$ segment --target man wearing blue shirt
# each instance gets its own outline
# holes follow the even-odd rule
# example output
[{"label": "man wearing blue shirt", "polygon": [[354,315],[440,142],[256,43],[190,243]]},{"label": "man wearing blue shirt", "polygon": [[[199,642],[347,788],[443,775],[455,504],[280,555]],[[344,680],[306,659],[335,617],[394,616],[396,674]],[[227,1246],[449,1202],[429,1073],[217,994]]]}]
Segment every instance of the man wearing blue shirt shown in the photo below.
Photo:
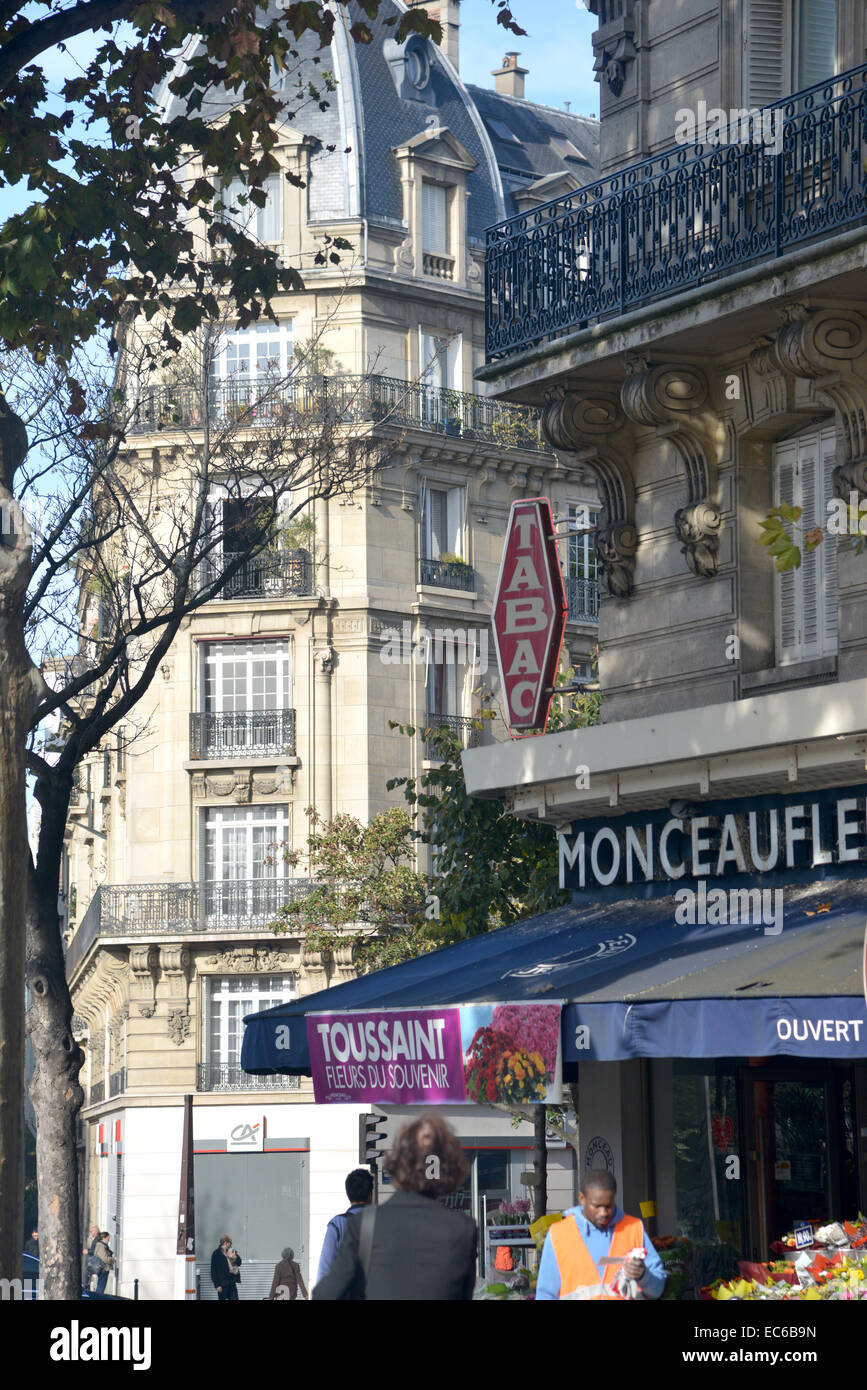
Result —
[{"label": "man wearing blue shirt", "polygon": [[619,1267],[600,1263],[607,1257],[626,1256],[632,1248],[644,1247],[647,1257],[627,1259],[623,1267],[626,1274],[637,1282],[641,1295],[648,1299],[656,1299],[663,1293],[667,1276],[658,1255],[639,1220],[627,1216],[615,1202],[616,1182],[612,1175],[604,1170],[590,1170],[584,1176],[578,1205],[564,1212],[562,1220],[551,1227],[544,1243],[536,1291],[536,1301],[558,1299],[581,1288],[604,1283],[611,1287]]},{"label": "man wearing blue shirt", "polygon": [[321,1281],[329,1271],[334,1260],[345,1231],[347,1222],[350,1218],[359,1214],[371,1203],[373,1194],[373,1176],[368,1170],[359,1168],[351,1172],[347,1177],[345,1183],[346,1194],[351,1204],[347,1211],[332,1218],[327,1226],[318,1269],[317,1283]]}]

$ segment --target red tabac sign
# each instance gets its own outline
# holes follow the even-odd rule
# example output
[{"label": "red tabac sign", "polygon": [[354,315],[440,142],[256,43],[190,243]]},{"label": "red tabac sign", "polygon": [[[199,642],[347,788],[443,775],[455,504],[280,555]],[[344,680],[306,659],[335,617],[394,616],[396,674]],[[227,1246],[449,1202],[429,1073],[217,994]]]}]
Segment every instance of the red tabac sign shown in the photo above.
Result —
[{"label": "red tabac sign", "polygon": [[545,728],[565,625],[566,601],[549,500],[543,498],[518,501],[512,504],[492,612],[493,634],[509,726],[514,733]]}]

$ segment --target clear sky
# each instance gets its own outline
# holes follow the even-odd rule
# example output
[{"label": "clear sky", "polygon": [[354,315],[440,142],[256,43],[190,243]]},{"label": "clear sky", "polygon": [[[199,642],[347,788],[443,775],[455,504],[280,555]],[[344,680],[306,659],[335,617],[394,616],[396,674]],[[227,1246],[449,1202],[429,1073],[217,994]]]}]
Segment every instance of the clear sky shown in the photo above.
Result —
[{"label": "clear sky", "polygon": [[464,81],[480,86],[494,87],[491,69],[500,67],[506,51],[519,51],[520,65],[530,70],[525,82],[525,96],[530,100],[557,107],[570,100],[572,113],[599,116],[599,87],[593,77],[593,54],[590,37],[598,26],[598,19],[586,10],[582,0],[509,0],[513,16],[527,32],[525,39],[512,35],[496,23],[496,10],[489,0],[461,0],[460,69]]}]

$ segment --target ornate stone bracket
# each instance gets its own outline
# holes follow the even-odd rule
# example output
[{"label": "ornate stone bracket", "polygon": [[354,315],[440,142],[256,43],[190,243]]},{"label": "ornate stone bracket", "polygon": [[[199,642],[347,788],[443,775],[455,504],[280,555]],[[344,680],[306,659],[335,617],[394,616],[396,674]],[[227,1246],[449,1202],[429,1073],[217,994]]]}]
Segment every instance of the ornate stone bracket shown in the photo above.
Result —
[{"label": "ornate stone bracket", "polygon": [[191,965],[190,950],[184,946],[172,944],[160,946],[160,964],[162,973],[168,984],[169,997],[174,1000],[182,1000],[185,1008],[188,1004],[188,993]]},{"label": "ornate stone bracket", "polygon": [[638,424],[656,427],[657,435],[671,441],[683,464],[687,487],[686,505],[676,510],[674,522],[688,566],[697,576],[712,578],[717,574],[722,516],[717,497],[716,460],[719,449],[719,422],[711,419],[705,409],[708,399],[708,385],[703,373],[693,366],[665,364],[650,366],[646,357],[627,357],[627,377],[621,389],[621,402],[626,415]]},{"label": "ornate stone bracket", "polygon": [[159,955],[157,948],[152,945],[131,945],[129,954],[131,977],[130,997],[133,1003],[137,1003],[140,1015],[144,1017],[153,1017],[156,1005],[156,983]]},{"label": "ornate stone bracket", "polygon": [[856,310],[834,308],[812,311],[804,304],[792,304],[782,310],[784,321],[770,350],[781,370],[792,376],[813,380],[818,391],[827,398],[835,410],[838,428],[838,462],[833,474],[835,495],[848,503],[850,492],[857,492],[859,503],[867,499],[867,375],[862,364],[855,365],[867,352],[867,318]]},{"label": "ornate stone bracket", "polygon": [[614,436],[624,429],[625,422],[616,396],[604,394],[589,399],[556,386],[547,392],[541,422],[543,435],[558,455],[567,454],[567,462],[579,464],[592,474],[598,486],[602,505],[602,522],[594,538],[600,582],[604,594],[620,598],[629,597],[633,591],[635,562],[638,540],[634,519],[634,484],[624,453]]}]

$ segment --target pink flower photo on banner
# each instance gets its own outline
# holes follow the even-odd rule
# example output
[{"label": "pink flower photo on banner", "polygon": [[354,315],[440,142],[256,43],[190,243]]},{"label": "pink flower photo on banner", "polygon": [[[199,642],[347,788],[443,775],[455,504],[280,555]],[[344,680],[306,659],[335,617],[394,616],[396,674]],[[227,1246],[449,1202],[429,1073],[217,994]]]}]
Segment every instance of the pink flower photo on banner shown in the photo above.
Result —
[{"label": "pink flower photo on banner", "polygon": [[520,1050],[529,1054],[538,1053],[543,1060],[545,1071],[553,1075],[556,1068],[560,1029],[561,1008],[559,1004],[497,1005],[493,1010],[492,1028],[507,1035]]}]

